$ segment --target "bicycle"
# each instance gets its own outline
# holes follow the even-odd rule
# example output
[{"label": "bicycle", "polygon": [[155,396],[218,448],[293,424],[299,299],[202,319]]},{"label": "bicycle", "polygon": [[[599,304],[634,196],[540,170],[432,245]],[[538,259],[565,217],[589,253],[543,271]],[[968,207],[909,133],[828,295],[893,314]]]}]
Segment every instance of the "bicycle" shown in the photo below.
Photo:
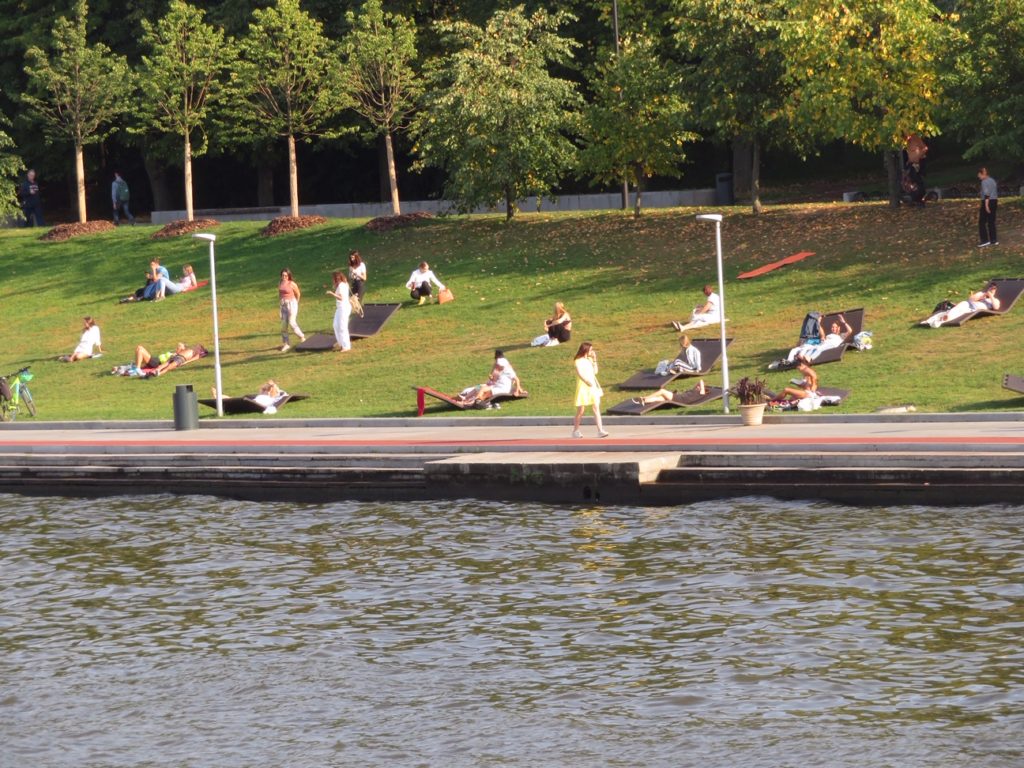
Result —
[{"label": "bicycle", "polygon": [[27,366],[0,379],[0,421],[15,421],[22,404],[31,416],[36,416],[36,408],[30,390],[26,384],[34,378]]}]

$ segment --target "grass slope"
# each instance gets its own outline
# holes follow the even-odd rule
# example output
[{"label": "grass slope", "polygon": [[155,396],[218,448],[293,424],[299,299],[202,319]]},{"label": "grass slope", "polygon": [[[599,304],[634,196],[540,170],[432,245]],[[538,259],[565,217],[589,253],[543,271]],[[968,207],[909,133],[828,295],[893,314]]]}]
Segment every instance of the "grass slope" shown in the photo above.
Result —
[{"label": "grass slope", "polygon": [[[259,237],[260,223],[229,223],[218,227],[217,262],[223,371],[226,392],[244,394],[271,376],[290,391],[314,395],[283,410],[282,417],[393,416],[413,413],[416,384],[454,392],[487,376],[495,346],[505,349],[532,396],[505,408],[502,414],[570,414],[574,382],[570,363],[577,341],[592,340],[599,351],[607,407],[628,396],[613,385],[674,352],[676,341],[668,321],[686,316],[705,283],[716,281],[713,230],[688,210],[650,211],[639,221],[616,213],[532,214],[506,225],[499,217],[453,218],[383,234],[369,233],[359,221],[334,220],[323,226],[270,239]],[[820,368],[822,384],[854,390],[843,411],[862,411],[909,402],[926,411],[1017,410],[1023,402],[999,387],[1003,372],[1024,373],[1024,305],[1005,317],[972,321],[962,328],[931,330],[914,327],[941,298],[962,296],[993,276],[1024,276],[1021,200],[1008,199],[1000,204],[1001,247],[980,251],[975,248],[976,202],[960,200],[896,212],[875,204],[780,206],[759,217],[728,208],[723,226],[731,377],[762,374],[773,388],[783,387],[791,373],[765,373],[766,364],[792,345],[805,311],[866,307],[865,328],[874,331],[875,349]],[[185,262],[193,263],[201,280],[208,277],[207,245],[190,239],[152,241],[152,227],[137,226],[57,244],[39,242],[39,229],[0,232],[0,282],[6,325],[0,373],[31,363],[40,419],[169,418],[175,384],[193,383],[203,397],[213,382],[213,356],[159,379],[140,381],[108,375],[112,365],[130,360],[137,342],[162,352],[178,341],[212,343],[210,289],[154,303],[119,305],[116,300],[138,286],[150,257],[159,256],[176,277]],[[334,304],[324,293],[331,269],[343,265],[351,248],[360,249],[369,266],[368,301],[406,303],[378,337],[355,342],[352,353],[280,353],[276,285],[280,268],[290,266],[303,290],[299,319],[304,332],[329,331]],[[422,257],[455,292],[456,303],[413,307],[402,284]],[[574,343],[551,349],[529,349],[555,299],[564,301],[574,317]],[[99,360],[64,365],[53,358],[74,348],[87,313],[100,321],[106,354]],[[753,280],[737,281],[735,275],[800,250],[813,250],[817,256]],[[721,383],[718,369],[707,381]]]}]

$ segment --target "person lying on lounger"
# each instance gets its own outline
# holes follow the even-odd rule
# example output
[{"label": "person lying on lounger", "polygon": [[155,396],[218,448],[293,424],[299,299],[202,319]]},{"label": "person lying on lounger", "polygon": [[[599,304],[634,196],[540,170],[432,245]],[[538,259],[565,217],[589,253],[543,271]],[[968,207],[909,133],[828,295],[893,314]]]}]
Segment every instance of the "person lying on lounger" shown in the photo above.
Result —
[{"label": "person lying on lounger", "polygon": [[[670,402],[674,400],[676,393],[664,388],[662,388],[651,394],[632,399],[633,403],[643,406]],[[706,388],[703,380],[700,380],[696,388],[700,395],[706,394]]]},{"label": "person lying on lounger", "polygon": [[[254,403],[263,409],[264,414],[271,415],[277,413],[277,405],[281,399],[287,397],[288,393],[280,389],[273,379],[268,379],[260,388],[258,393],[248,398]],[[213,399],[217,398],[217,388],[212,386],[211,391]],[[228,399],[228,395],[224,394],[222,399]]]},{"label": "person lying on lounger", "polygon": [[983,290],[975,292],[969,295],[968,299],[955,304],[951,309],[935,313],[930,317],[920,322],[920,325],[936,328],[950,321],[976,311],[985,309],[992,310],[998,310],[1000,306],[1000,300],[995,296],[997,288],[996,283],[990,283]]},{"label": "person lying on lounger", "polygon": [[706,298],[705,302],[696,306],[691,314],[690,320],[686,323],[679,321],[673,321],[672,325],[676,330],[681,331],[687,327],[702,326],[719,322],[721,301],[719,296],[710,285],[704,285],[703,292]]},{"label": "person lying on lounger", "polygon": [[464,405],[476,405],[485,403],[497,396],[506,396],[521,397],[528,394],[521,386],[520,380],[502,350],[496,350],[494,365],[486,382],[482,384],[467,388],[453,398]]},{"label": "person lying on lounger", "polygon": [[774,370],[795,365],[798,357],[802,357],[809,361],[813,361],[826,350],[837,348],[850,341],[854,331],[843,315],[839,314],[837,320],[832,322],[828,334],[825,333],[822,317],[818,319],[818,338],[815,343],[806,343],[791,349],[786,358],[774,362],[769,365],[769,369]]},{"label": "person lying on lounger", "polygon": [[134,365],[138,369],[151,369],[147,376],[159,376],[191,361],[206,355],[206,350],[201,344],[190,347],[179,341],[173,353],[166,353],[153,357],[146,348],[141,345],[137,346]]}]

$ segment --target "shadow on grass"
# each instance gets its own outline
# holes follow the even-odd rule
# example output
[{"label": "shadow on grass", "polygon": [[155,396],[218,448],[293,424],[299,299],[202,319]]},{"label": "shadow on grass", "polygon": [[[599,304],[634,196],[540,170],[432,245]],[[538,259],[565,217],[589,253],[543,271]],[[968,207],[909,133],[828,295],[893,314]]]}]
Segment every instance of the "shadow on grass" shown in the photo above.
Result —
[{"label": "shadow on grass", "polygon": [[967,403],[962,403],[950,406],[949,410],[953,412],[968,412],[982,410],[1005,410],[1016,411],[1021,410],[1024,405],[1024,396],[1016,396],[1012,395],[1004,400],[998,400],[978,401]]}]

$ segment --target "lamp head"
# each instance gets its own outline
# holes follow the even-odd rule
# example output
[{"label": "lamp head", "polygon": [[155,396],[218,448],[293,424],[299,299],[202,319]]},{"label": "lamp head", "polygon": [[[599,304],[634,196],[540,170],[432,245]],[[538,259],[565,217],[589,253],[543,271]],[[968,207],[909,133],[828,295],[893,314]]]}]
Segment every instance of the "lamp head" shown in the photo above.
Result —
[{"label": "lamp head", "polygon": [[211,242],[216,242],[216,235],[208,233],[195,233],[191,236],[195,239],[199,239]]},{"label": "lamp head", "polygon": [[695,216],[698,221],[711,221],[720,223],[723,219],[722,214],[714,213],[707,214],[699,214]]}]

